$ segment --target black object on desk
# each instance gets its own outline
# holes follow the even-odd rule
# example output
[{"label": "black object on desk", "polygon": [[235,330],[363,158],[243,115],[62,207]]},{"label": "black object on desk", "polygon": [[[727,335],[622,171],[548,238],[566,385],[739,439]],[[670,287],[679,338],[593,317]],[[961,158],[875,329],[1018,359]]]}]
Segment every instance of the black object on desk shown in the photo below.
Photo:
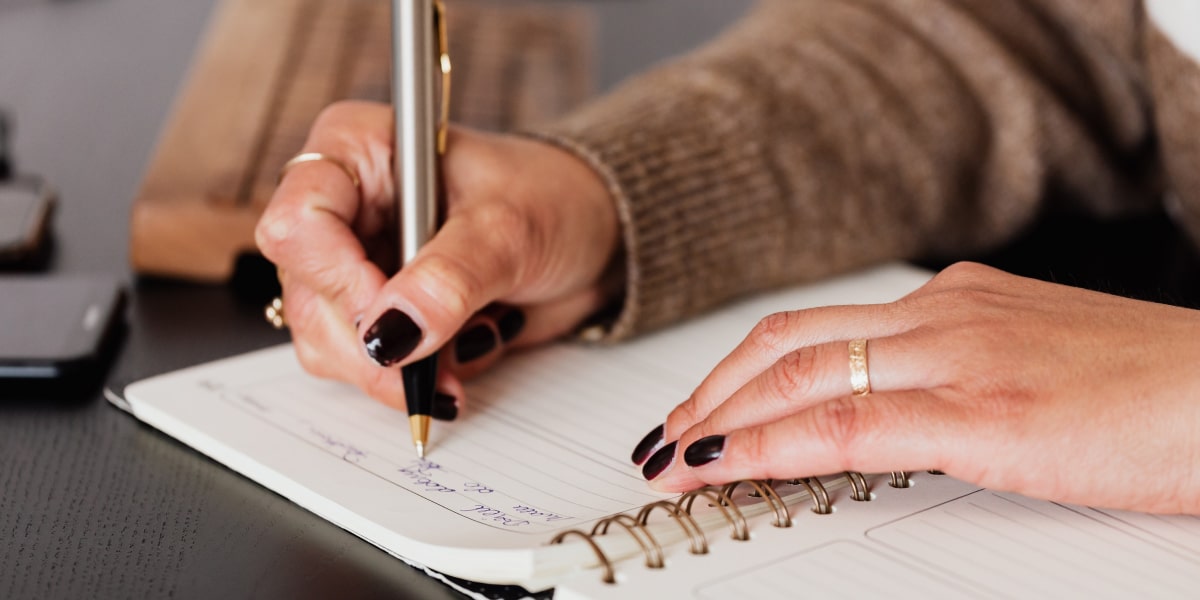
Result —
[{"label": "black object on desk", "polygon": [[[113,409],[94,389],[69,402],[49,404],[35,398],[0,394],[0,599],[99,598],[461,598],[457,593],[362,541]],[[49,268],[53,273],[106,272],[127,279],[128,206],[212,7],[212,0],[107,0],[103,2],[27,3],[4,7],[0,25],[0,102],[9,103],[22,120],[14,151],[22,163],[53,181],[63,194],[56,222],[58,245]],[[275,292],[253,287],[268,278],[272,270],[247,259],[234,287],[190,285],[144,278],[131,285],[131,329],[112,377],[127,381],[286,341],[287,337],[264,323],[261,309]],[[1085,279],[1111,291],[1131,289],[1116,276],[1103,275],[1108,266],[1140,282],[1137,287],[1194,302],[1199,271],[1178,231],[1159,214],[1129,223],[1050,223],[1014,248],[980,258],[1021,272],[1079,284]],[[628,55],[621,72],[650,63],[651,44],[687,46],[672,35],[628,35],[629,30],[653,29],[704,38],[736,11],[731,0],[648,0],[594,4],[610,21],[602,35],[634,37],[617,51]],[[1055,232],[1085,232],[1078,248],[1051,250]],[[1048,272],[1035,258],[1072,255]],[[1113,238],[1149,240],[1149,245],[1110,243]],[[651,17],[662,14],[675,18],[668,29]],[[603,72],[617,78],[605,48]],[[712,21],[705,29],[690,22],[693,18]]]},{"label": "black object on desk", "polygon": [[28,175],[18,177],[15,172],[12,145],[12,118],[7,111],[0,110],[0,270],[34,270],[43,267],[48,261],[51,243],[50,224],[57,201],[56,191],[39,177]]},{"label": "black object on desk", "polygon": [[10,140],[11,125],[10,118],[5,111],[0,110],[0,181],[9,179],[12,175],[11,145]]},{"label": "black object on desk", "polygon": [[[105,402],[98,387],[52,404],[30,396],[0,395],[0,597],[8,600],[68,598],[462,598],[447,586],[147,427]],[[286,341],[288,337],[263,322],[262,308],[275,292],[263,284],[273,271],[253,258],[241,262],[231,287],[132,277],[128,263],[129,207],[213,8],[214,0],[108,0],[76,3],[26,2],[0,8],[0,100],[21,118],[13,150],[23,166],[51,180],[62,194],[55,220],[55,249],[47,268],[50,274],[105,272],[125,281],[130,292],[130,328],[109,386]],[[748,4],[748,0],[648,0],[637,3],[591,3],[609,22],[599,31],[604,55],[598,57],[606,81],[704,39]],[[638,45],[616,44],[633,27],[650,27],[658,14],[672,15],[676,34],[647,36]]]}]

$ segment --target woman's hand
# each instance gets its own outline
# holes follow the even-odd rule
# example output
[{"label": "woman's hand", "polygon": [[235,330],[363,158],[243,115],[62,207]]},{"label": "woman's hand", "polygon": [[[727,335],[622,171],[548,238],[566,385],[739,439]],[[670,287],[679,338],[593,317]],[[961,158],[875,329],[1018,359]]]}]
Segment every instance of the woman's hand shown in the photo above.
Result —
[{"label": "woman's hand", "polygon": [[333,158],[360,176],[360,187],[333,161],[299,163],[286,174],[259,223],[255,234],[261,251],[276,265],[283,288],[284,311],[300,362],[313,375],[349,381],[387,405],[405,406],[399,367],[445,347],[435,416],[452,417],[458,412],[453,397],[462,398],[460,378],[472,375],[495,361],[504,350],[540,343],[565,334],[612,297],[613,283],[601,280],[620,246],[616,210],[604,185],[591,168],[567,152],[536,140],[453,129],[442,165],[447,201],[445,224],[411,264],[389,280],[378,265],[396,262],[395,245],[386,235],[393,225],[392,112],[386,105],[346,101],[327,108],[317,120],[303,149]]},{"label": "woman's hand", "polygon": [[[634,456],[656,489],[679,490],[749,478],[788,478],[845,471],[876,472],[934,469],[983,486],[1051,500],[1154,512],[1200,512],[1200,312],[1016,277],[981,265],[961,264],[950,268],[904,299],[885,305],[832,307],[778,314],[765,318],[667,419],[661,435],[650,434]],[[851,394],[848,340],[867,338],[871,394],[857,397]],[[661,439],[678,442],[646,457]]]}]

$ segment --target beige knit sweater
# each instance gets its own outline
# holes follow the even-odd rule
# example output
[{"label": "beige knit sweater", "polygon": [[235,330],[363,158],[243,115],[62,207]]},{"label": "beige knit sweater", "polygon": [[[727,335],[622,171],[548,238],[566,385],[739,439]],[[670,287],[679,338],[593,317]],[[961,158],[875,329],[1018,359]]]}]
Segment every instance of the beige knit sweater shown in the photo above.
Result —
[{"label": "beige knit sweater", "polygon": [[1193,0],[766,0],[740,24],[698,51],[641,75],[540,134],[584,156],[608,181],[624,226],[627,285],[623,309],[610,331],[612,339],[663,326],[750,292],[820,277],[882,261],[927,256],[954,257],[1005,242],[1052,202],[1105,217],[1152,209],[1167,201],[1176,220],[1200,242],[1200,67],[1178,35],[1180,13],[1200,17]]}]

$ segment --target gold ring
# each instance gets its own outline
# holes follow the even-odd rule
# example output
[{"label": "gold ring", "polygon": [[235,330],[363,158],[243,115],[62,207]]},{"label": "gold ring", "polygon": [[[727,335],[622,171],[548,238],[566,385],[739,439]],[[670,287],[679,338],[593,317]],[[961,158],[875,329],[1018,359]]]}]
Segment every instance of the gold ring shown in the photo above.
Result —
[{"label": "gold ring", "polygon": [[277,330],[285,328],[287,326],[284,312],[284,308],[282,298],[277,296],[265,307],[264,314],[267,321]]},{"label": "gold ring", "polygon": [[869,378],[867,354],[867,339],[857,339],[849,341],[849,352],[850,382],[854,396],[864,396],[871,393],[871,387]]},{"label": "gold ring", "polygon": [[361,180],[357,172],[348,166],[345,162],[319,152],[305,152],[297,155],[287,161],[280,170],[277,180],[277,184],[282,181],[287,172],[292,168],[302,163],[323,161],[334,165],[341,169],[349,178],[356,189],[361,193]]}]

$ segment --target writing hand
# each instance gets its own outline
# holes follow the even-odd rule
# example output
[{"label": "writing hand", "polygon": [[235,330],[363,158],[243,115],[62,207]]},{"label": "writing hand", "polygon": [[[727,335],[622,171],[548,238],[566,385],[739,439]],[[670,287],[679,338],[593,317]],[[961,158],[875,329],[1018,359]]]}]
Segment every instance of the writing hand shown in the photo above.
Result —
[{"label": "writing hand", "polygon": [[[831,307],[772,315],[763,320],[666,419],[662,439],[679,441],[645,459],[656,436],[650,435],[639,454],[654,488],[674,491],[750,478],[787,478],[852,471],[869,472],[934,469],[983,486],[1058,501],[1155,512],[1200,512],[1200,368],[1200,311],[1132,300],[1018,277],[978,265],[959,263],[902,300],[885,305]],[[851,395],[848,340],[867,337],[871,394]]]},{"label": "writing hand", "polygon": [[256,239],[261,251],[278,267],[287,319],[299,359],[306,370],[318,376],[352,382],[377,399],[400,408],[405,404],[400,376],[398,367],[445,347],[438,389],[462,399],[460,378],[471,376],[494,362],[505,350],[540,343],[570,331],[612,296],[602,277],[619,247],[616,211],[602,182],[587,165],[561,149],[530,139],[453,128],[442,165],[447,200],[445,224],[408,267],[389,279],[378,265],[394,262],[395,250],[389,235],[394,219],[392,165],[392,111],[384,104],[345,101],[328,107],[316,121],[302,150],[335,158],[360,176],[360,188],[334,162],[316,161],[299,164],[287,172],[257,226]]}]

